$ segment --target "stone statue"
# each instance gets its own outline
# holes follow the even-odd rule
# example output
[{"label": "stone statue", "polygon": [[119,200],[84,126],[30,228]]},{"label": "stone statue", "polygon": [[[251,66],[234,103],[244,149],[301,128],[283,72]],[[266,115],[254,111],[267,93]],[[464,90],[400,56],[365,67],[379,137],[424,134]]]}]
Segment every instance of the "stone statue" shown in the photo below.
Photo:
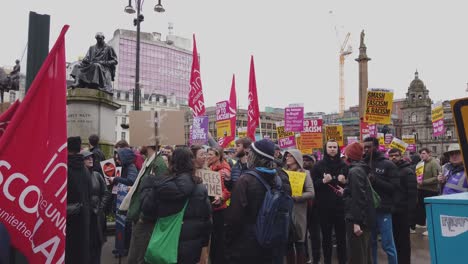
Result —
[{"label": "stone statue", "polygon": [[118,65],[117,56],[113,48],[105,43],[103,33],[98,32],[95,36],[97,43],[90,47],[86,55],[80,64],[75,65],[70,75],[75,79],[75,83],[71,84],[71,88],[77,88],[75,87],[98,89],[108,93],[112,95],[112,81],[114,81],[116,64]]},{"label": "stone statue", "polygon": [[16,60],[12,71],[8,74],[6,74],[4,70],[0,68],[0,101],[2,104],[4,100],[4,96],[3,93],[12,90],[18,91],[19,89],[20,73],[20,60]]},{"label": "stone statue", "polygon": [[365,47],[364,40],[365,35],[364,30],[362,30],[360,36],[360,47]]}]

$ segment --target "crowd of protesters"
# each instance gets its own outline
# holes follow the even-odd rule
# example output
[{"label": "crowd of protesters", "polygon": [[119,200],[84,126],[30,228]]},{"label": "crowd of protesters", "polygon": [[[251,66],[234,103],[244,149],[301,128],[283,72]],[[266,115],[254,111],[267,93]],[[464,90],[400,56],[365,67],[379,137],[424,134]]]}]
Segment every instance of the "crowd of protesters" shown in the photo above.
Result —
[{"label": "crowd of protesters", "polygon": [[[253,142],[248,138],[236,139],[234,149],[221,149],[210,135],[209,146],[145,146],[135,149],[123,140],[116,142],[113,159],[122,169],[120,177],[105,177],[99,163],[106,157],[99,147],[99,137],[92,135],[89,139],[89,148],[83,150],[80,137],[68,138],[68,174],[66,263],[100,263],[101,248],[106,239],[105,233],[106,225],[105,215],[111,212],[125,216],[125,253],[128,264],[153,263],[284,263],[291,264],[320,263],[322,257],[325,264],[331,264],[335,244],[338,263],[377,263],[377,253],[379,241],[390,263],[411,263],[411,251],[410,234],[427,224],[423,198],[444,194],[467,192],[468,188],[459,144],[450,145],[445,155],[448,163],[440,164],[425,147],[418,154],[406,155],[398,149],[391,149],[386,153],[380,152],[378,139],[369,137],[361,143],[351,143],[340,154],[340,146],[333,139],[325,143],[321,160],[313,153],[304,154],[296,149],[282,150],[271,141],[266,139]],[[203,169],[218,173],[222,188],[220,196],[208,196],[207,189],[195,171]],[[293,195],[289,172],[305,173],[302,191]],[[275,206],[282,209],[285,221],[261,218],[270,213]],[[170,223],[179,229],[175,238],[162,230],[163,223]],[[118,203],[111,191],[114,186],[125,189],[124,198]],[[416,175],[416,167],[424,162],[423,175]],[[260,234],[260,230],[271,230],[270,234]],[[282,236],[288,239],[279,242],[277,238]]]}]

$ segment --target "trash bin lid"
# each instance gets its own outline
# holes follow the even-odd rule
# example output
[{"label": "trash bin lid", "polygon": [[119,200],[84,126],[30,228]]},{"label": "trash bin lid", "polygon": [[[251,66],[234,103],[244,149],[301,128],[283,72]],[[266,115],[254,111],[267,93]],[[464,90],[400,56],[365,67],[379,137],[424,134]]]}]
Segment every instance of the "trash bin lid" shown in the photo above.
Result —
[{"label": "trash bin lid", "polygon": [[434,204],[467,204],[468,206],[468,193],[460,193],[456,194],[453,194],[437,196],[426,198],[424,200],[425,203]]}]

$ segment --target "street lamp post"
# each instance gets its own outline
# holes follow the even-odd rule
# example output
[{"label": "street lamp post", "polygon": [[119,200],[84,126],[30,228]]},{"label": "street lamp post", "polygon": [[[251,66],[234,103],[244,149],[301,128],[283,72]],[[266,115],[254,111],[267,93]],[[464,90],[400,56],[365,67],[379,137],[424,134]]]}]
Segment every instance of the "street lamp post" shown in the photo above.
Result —
[{"label": "street lamp post", "polygon": [[[136,38],[136,60],[135,85],[134,96],[133,100],[134,111],[138,111],[141,110],[140,102],[141,98],[140,91],[140,83],[139,85],[140,79],[140,24],[144,21],[144,17],[141,13],[142,5],[143,0],[135,0],[136,8],[136,12],[133,7],[130,0],[129,1],[128,6],[125,7],[124,11],[129,14],[137,13],[137,15],[133,22],[137,29]],[[162,14],[165,10],[161,4],[161,0],[158,0],[158,4],[154,7],[154,11]]]}]

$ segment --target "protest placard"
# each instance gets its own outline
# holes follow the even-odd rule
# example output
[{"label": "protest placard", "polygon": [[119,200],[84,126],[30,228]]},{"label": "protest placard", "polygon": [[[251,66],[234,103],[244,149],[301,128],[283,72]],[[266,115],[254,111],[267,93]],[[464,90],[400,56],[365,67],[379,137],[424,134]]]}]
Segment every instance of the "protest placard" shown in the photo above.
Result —
[{"label": "protest placard", "polygon": [[240,127],[237,129],[238,137],[239,138],[245,138],[247,135],[247,127]]},{"label": "protest placard", "polygon": [[383,124],[391,124],[391,116],[393,104],[393,91],[389,89],[378,89],[372,88],[367,91],[366,103],[366,107],[364,115],[364,122],[370,123]]},{"label": "protest placard", "polygon": [[220,121],[216,122],[217,132],[217,138],[231,136],[231,124],[230,120],[222,120],[224,121]]},{"label": "protest placard", "polygon": [[385,146],[386,149],[390,148],[390,145],[393,139],[393,135],[391,134],[385,134],[384,142]]},{"label": "protest placard", "polygon": [[323,142],[322,125],[323,121],[320,116],[319,118],[309,119],[304,120],[304,130],[300,133],[300,137],[301,143],[297,145],[301,147],[299,149],[307,151],[306,153],[313,153],[308,151],[311,149],[319,149],[323,147]]},{"label": "protest placard", "polygon": [[420,183],[423,181],[424,169],[424,161],[419,162],[416,166],[416,172],[417,182]]},{"label": "protest placard", "polygon": [[285,121],[284,120],[285,126],[285,131],[298,132],[302,132],[304,128],[304,108],[302,104],[297,104],[295,105],[289,105],[291,106],[285,108],[285,113],[284,117]]},{"label": "protest placard", "polygon": [[359,138],[356,136],[348,136],[347,139],[347,145],[349,145],[355,142],[359,142]]},{"label": "protest placard", "polygon": [[191,133],[191,144],[196,145],[203,145],[207,143],[208,137],[208,129],[209,121],[208,116],[199,116],[193,118],[193,123]]},{"label": "protest placard", "polygon": [[284,122],[276,122],[276,127],[278,139],[278,143],[281,149],[282,148],[294,147],[296,146],[295,137],[295,132],[285,131]]},{"label": "protest placard", "polygon": [[130,144],[133,146],[143,146],[166,145],[177,145],[185,143],[184,124],[184,111],[178,110],[166,110],[162,109],[157,111],[131,111],[129,114],[129,126]]},{"label": "protest placard", "polygon": [[326,141],[333,139],[338,142],[338,143],[340,146],[344,146],[343,127],[342,125],[338,124],[332,124],[325,126],[325,137]]},{"label": "protest placard", "polygon": [[217,103],[216,104],[216,121],[218,121],[229,120],[230,118],[229,101],[222,101]]},{"label": "protest placard", "polygon": [[433,136],[440,136],[444,134],[445,133],[444,122],[444,112],[442,102],[438,101],[436,104],[432,104],[431,117],[433,128]]},{"label": "protest placard", "polygon": [[395,137],[394,137],[390,145],[390,148],[395,148],[400,150],[402,152],[400,153],[405,153],[406,150],[408,146],[408,144],[403,141],[402,140]]},{"label": "protest placard", "polygon": [[116,168],[115,162],[113,158],[112,158],[100,162],[101,168],[105,177],[113,177],[115,176]]},{"label": "protest placard", "polygon": [[305,182],[306,174],[305,172],[301,172],[293,171],[286,170],[286,174],[287,173],[289,177],[289,181],[291,186],[292,192],[292,196],[302,196],[304,184]]},{"label": "protest placard", "polygon": [[412,152],[416,152],[416,144],[415,135],[402,135],[402,140],[406,143],[408,144],[407,151]]},{"label": "protest placard", "polygon": [[200,170],[196,170],[196,176],[202,179],[203,183],[206,187],[208,191],[208,195],[213,197],[218,196],[222,196],[222,191],[221,176],[218,172],[209,170],[199,169]]},{"label": "protest placard", "polygon": [[[118,167],[116,167],[115,172],[115,177],[121,177],[122,167],[120,166]],[[112,194],[117,194],[118,192],[118,185],[116,184],[115,183],[112,189]]]}]

